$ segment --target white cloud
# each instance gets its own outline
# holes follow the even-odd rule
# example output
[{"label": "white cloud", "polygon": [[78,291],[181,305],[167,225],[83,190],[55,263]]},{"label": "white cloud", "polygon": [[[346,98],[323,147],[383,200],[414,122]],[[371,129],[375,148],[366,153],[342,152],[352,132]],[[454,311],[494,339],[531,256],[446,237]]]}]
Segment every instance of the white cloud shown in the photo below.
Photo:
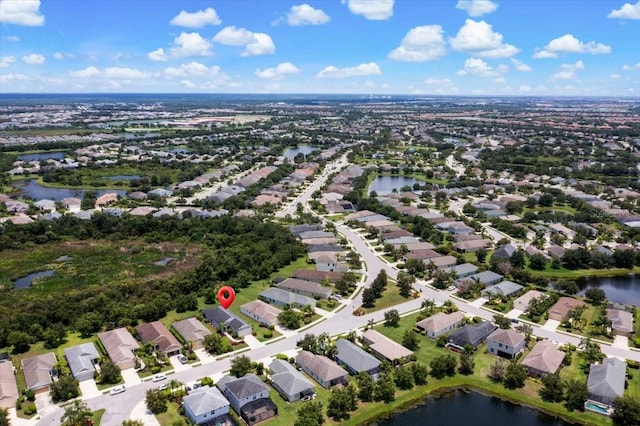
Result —
[{"label": "white cloud", "polygon": [[181,83],[182,86],[187,89],[192,89],[196,87],[196,85],[192,82],[188,80],[182,80]]},{"label": "white cloud", "polygon": [[163,48],[159,48],[149,53],[148,52],[147,56],[150,60],[155,61],[165,61],[167,60],[167,56]]},{"label": "white cloud", "polygon": [[0,22],[25,26],[43,26],[46,18],[39,12],[40,0],[16,0],[12,1],[6,0],[0,0]]},{"label": "white cloud", "polygon": [[52,57],[57,60],[72,59],[76,56],[75,55],[71,53],[63,52],[56,52],[54,53],[53,53]]},{"label": "white cloud", "polygon": [[590,41],[586,43],[582,42],[571,34],[567,34],[552,40],[541,50],[534,53],[533,58],[537,59],[546,58],[553,58],[557,57],[559,53],[578,53],[601,54],[607,54],[611,52],[611,47],[594,41]]},{"label": "white cloud", "polygon": [[424,84],[429,85],[451,85],[452,83],[450,79],[446,78],[428,78],[424,80]]},{"label": "white cloud", "polygon": [[330,21],[330,17],[325,12],[320,9],[316,9],[308,4],[293,5],[287,15],[287,21],[288,25],[293,26],[316,25],[320,25],[328,23]]},{"label": "white cloud", "polygon": [[506,83],[506,79],[503,77],[499,77],[494,79],[494,82],[498,84],[502,84]]},{"label": "white cloud", "polygon": [[40,65],[44,63],[45,62],[45,58],[43,55],[39,54],[30,54],[22,57],[23,62],[33,65]]},{"label": "white cloud", "polygon": [[576,71],[584,70],[585,68],[584,63],[580,60],[573,64],[561,64],[560,69],[550,77],[550,80],[572,80],[576,78]]},{"label": "white cloud", "polygon": [[296,66],[289,62],[285,62],[280,64],[275,67],[262,70],[259,69],[255,71],[255,75],[259,78],[264,79],[280,80],[286,75],[295,74],[299,73],[299,69]]},{"label": "white cloud", "polygon": [[464,63],[464,68],[456,72],[456,74],[462,76],[471,75],[475,75],[485,77],[495,77],[508,71],[508,66],[503,64],[500,65],[494,69],[481,59],[475,58],[468,58]]},{"label": "white cloud", "polygon": [[492,58],[509,57],[518,53],[520,49],[512,45],[503,43],[503,35],[497,32],[494,32],[491,25],[483,21],[475,21],[468,18],[458,32],[455,38],[450,38],[449,43],[454,50],[467,52],[476,56],[487,58]]},{"label": "white cloud", "polygon": [[610,78],[615,80],[616,79],[620,79],[622,76],[619,74],[615,73],[611,73],[610,76]]},{"label": "white cloud", "polygon": [[171,19],[170,24],[174,26],[178,26],[190,28],[202,28],[207,25],[218,25],[222,23],[216,11],[213,8],[209,7],[206,9],[191,13],[182,10],[178,15]]},{"label": "white cloud", "polygon": [[347,3],[350,12],[356,15],[361,15],[370,20],[386,20],[393,16],[393,12],[394,0],[342,0],[343,4]]},{"label": "white cloud", "polygon": [[456,7],[458,9],[465,10],[469,16],[475,17],[494,12],[498,8],[497,4],[489,0],[458,0]]},{"label": "white cloud", "polygon": [[623,19],[640,20],[640,0],[634,5],[629,3],[625,3],[620,9],[615,9],[610,12],[607,16],[608,18],[619,19]]},{"label": "white cloud", "polygon": [[637,69],[640,69],[640,63],[636,63],[635,65],[630,65],[632,66],[626,65],[626,64],[622,66],[622,70],[625,71],[629,71]]},{"label": "white cloud", "polygon": [[7,81],[20,81],[27,80],[30,78],[27,75],[18,73],[11,73],[9,74],[0,74],[0,82]]},{"label": "white cloud", "polygon": [[519,92],[522,93],[529,93],[531,91],[531,87],[527,85],[521,85],[519,88]]},{"label": "white cloud", "polygon": [[228,26],[223,29],[213,37],[213,41],[226,45],[239,46],[246,46],[241,56],[252,56],[268,54],[273,54],[275,51],[275,46],[270,36],[264,33],[255,33],[243,28],[237,28],[234,26]]},{"label": "white cloud", "polygon": [[340,78],[355,77],[373,75],[381,75],[382,71],[376,63],[372,62],[371,63],[361,64],[354,67],[338,68],[334,66],[327,66],[318,73],[316,75],[317,78],[334,78],[338,79]]},{"label": "white cloud", "polygon": [[166,77],[172,78],[174,77],[178,78],[191,77],[203,77],[214,76],[218,75],[220,68],[219,66],[208,67],[200,63],[196,62],[191,62],[189,63],[183,64],[178,67],[169,67],[164,70],[163,73]]},{"label": "white cloud", "polygon": [[211,52],[211,43],[196,32],[188,33],[182,32],[179,36],[174,39],[174,47],[170,49],[172,56],[177,57],[189,57],[210,56],[214,53]]},{"label": "white cloud", "polygon": [[10,64],[15,63],[16,59],[14,56],[0,56],[0,68],[4,68],[9,66]]},{"label": "white cloud", "polygon": [[74,71],[70,72],[70,75],[75,78],[90,78],[99,76],[101,74],[99,69],[94,66],[90,66],[82,70]]},{"label": "white cloud", "polygon": [[422,62],[437,59],[443,56],[446,52],[446,48],[443,33],[443,28],[439,25],[426,25],[412,28],[401,41],[400,46],[389,53],[389,58],[397,61],[416,62]]},{"label": "white cloud", "polygon": [[104,77],[111,79],[123,79],[127,80],[132,79],[144,79],[148,78],[152,75],[147,72],[132,68],[124,67],[109,67],[104,70]]},{"label": "white cloud", "polygon": [[514,58],[510,58],[512,63],[517,71],[524,72],[530,72],[533,70],[530,66],[519,60]]},{"label": "white cloud", "polygon": [[18,36],[8,36],[6,39],[11,42],[18,42],[20,41],[20,37]]}]

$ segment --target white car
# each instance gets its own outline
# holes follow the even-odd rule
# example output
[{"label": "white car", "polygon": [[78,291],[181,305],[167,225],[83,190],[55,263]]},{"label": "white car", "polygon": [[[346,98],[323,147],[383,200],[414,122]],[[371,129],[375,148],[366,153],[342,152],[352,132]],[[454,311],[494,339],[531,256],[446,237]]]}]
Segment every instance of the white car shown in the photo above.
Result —
[{"label": "white car", "polygon": [[449,286],[447,289],[448,291],[452,291],[456,289],[456,287],[452,285],[453,286]]},{"label": "white car", "polygon": [[124,385],[120,385],[111,389],[110,394],[111,396],[119,394],[125,392],[126,389]]},{"label": "white car", "polygon": [[155,375],[152,379],[153,382],[158,382],[164,380],[168,379],[167,378],[166,374],[162,373]]},{"label": "white car", "polygon": [[159,391],[160,390],[164,390],[168,388],[168,383],[165,382],[158,386]]},{"label": "white car", "polygon": [[180,363],[185,364],[189,361],[187,359],[184,355],[180,354],[176,356],[178,357],[177,358]]}]

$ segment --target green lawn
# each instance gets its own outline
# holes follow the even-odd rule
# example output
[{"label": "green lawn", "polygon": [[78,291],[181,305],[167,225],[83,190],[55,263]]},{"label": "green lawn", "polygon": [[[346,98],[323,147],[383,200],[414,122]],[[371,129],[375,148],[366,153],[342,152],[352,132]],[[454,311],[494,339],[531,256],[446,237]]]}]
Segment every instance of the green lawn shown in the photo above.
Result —
[{"label": "green lawn", "polygon": [[632,269],[619,268],[597,269],[586,269],[570,270],[563,267],[556,269],[552,268],[549,262],[543,271],[538,271],[531,269],[527,266],[527,271],[531,273],[534,276],[539,276],[550,279],[556,278],[565,279],[577,279],[581,277],[603,277],[622,276],[631,273],[640,274],[640,267],[637,266]]},{"label": "green lawn", "polygon": [[187,420],[185,416],[181,416],[178,412],[178,406],[170,401],[167,406],[168,408],[166,412],[159,414],[155,416],[161,426],[167,426],[188,425]]},{"label": "green lawn", "polygon": [[405,298],[399,294],[399,288],[394,281],[389,280],[387,286],[386,290],[382,293],[382,297],[376,300],[375,306],[371,308],[363,308],[366,313],[368,313],[393,307],[398,304],[412,299],[408,298]]}]

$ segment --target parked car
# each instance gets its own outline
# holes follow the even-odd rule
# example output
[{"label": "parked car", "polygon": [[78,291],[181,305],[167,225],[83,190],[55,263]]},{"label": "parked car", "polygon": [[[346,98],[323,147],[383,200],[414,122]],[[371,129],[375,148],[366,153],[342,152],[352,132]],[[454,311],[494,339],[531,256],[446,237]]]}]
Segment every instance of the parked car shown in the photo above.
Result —
[{"label": "parked car", "polygon": [[158,386],[159,391],[160,390],[164,390],[168,388],[168,383],[165,382]]},{"label": "parked car", "polygon": [[452,291],[456,289],[456,287],[452,285],[447,288],[448,291]]},{"label": "parked car", "polygon": [[152,379],[153,382],[158,382],[164,380],[168,379],[167,378],[166,374],[162,373],[155,375]]},{"label": "parked car", "polygon": [[124,385],[120,385],[111,389],[110,394],[111,396],[119,394],[125,392],[126,389]]},{"label": "parked car", "polygon": [[186,364],[188,360],[187,359],[184,355],[180,354],[177,356],[178,361],[183,364]]}]

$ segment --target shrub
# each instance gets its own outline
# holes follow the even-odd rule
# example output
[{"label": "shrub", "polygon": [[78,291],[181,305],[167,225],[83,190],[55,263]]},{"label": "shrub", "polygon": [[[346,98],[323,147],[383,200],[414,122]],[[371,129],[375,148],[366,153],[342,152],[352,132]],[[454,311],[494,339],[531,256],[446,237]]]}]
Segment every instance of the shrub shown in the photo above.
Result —
[{"label": "shrub", "polygon": [[276,355],[276,358],[280,360],[284,360],[286,361],[288,360],[288,356],[285,354],[284,354],[281,353]]},{"label": "shrub", "polygon": [[640,362],[632,360],[628,360],[627,362],[627,366],[632,369],[640,369]]},{"label": "shrub", "polygon": [[263,332],[263,336],[265,339],[269,339],[269,338],[273,337],[273,332],[269,330]]},{"label": "shrub", "polygon": [[32,402],[35,401],[35,393],[31,390],[25,390],[24,394],[27,400]]},{"label": "shrub", "polygon": [[16,405],[15,403],[16,410],[21,410],[22,408],[22,403],[21,398],[16,400]]},{"label": "shrub", "polygon": [[27,404],[23,411],[25,415],[29,415],[28,416],[35,414],[37,412],[35,404],[31,403],[29,404]]},{"label": "shrub", "polygon": [[159,366],[152,366],[150,369],[150,370],[152,374],[156,374],[160,372],[161,371],[161,367]]}]

